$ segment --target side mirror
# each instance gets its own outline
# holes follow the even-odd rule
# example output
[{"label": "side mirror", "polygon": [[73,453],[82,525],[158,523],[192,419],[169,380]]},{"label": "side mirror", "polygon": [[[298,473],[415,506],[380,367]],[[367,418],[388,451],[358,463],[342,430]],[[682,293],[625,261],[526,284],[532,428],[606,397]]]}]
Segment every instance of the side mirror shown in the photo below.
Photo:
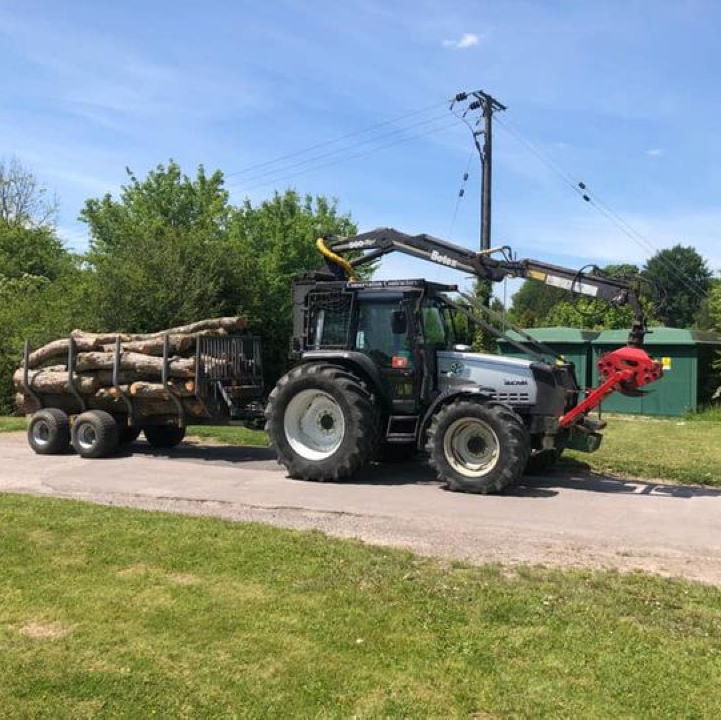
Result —
[{"label": "side mirror", "polygon": [[407,331],[407,319],[405,311],[401,310],[394,310],[391,315],[391,329],[393,334],[398,335],[405,334]]}]

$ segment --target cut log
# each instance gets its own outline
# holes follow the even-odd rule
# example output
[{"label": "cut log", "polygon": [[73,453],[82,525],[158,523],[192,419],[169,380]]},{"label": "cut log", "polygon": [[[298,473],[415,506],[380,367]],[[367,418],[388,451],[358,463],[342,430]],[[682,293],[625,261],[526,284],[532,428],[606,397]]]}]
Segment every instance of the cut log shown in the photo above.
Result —
[{"label": "cut log", "polygon": [[[52,394],[63,394],[71,392],[68,383],[68,371],[57,371],[49,369],[29,370],[28,377],[31,388],[41,393]],[[100,385],[98,378],[93,375],[76,375],[75,383],[77,391],[82,394],[94,394]],[[23,369],[18,369],[12,377],[16,388],[23,388]]]},{"label": "cut log", "polygon": [[94,334],[78,329],[71,331],[71,337],[93,338],[99,345],[114,343],[119,336],[122,342],[127,342],[154,339],[161,337],[165,334],[174,335],[192,334],[204,331],[222,330],[229,333],[243,331],[247,325],[245,319],[237,316],[231,316],[201,320],[193,323],[151,333],[137,333],[133,334],[123,333],[104,333]]},{"label": "cut log", "polygon": [[[138,353],[125,353],[120,354],[120,370],[129,370],[148,377],[158,378],[162,375],[163,359]],[[78,354],[76,364],[77,372],[83,372],[93,370],[112,370],[114,360],[114,353],[92,352]],[[180,358],[174,357],[169,362],[169,372],[171,376],[178,377],[193,378],[195,371],[195,358]]]},{"label": "cut log", "polygon": [[[53,341],[45,345],[29,354],[28,363],[29,368],[38,368],[48,361],[68,357],[69,343],[69,339],[66,338]],[[93,338],[76,338],[76,348],[78,352],[87,351],[91,351],[100,346]]]},{"label": "cut log", "polygon": [[[129,388],[129,394],[135,398],[151,398],[168,399],[168,390],[160,383],[151,383],[139,381],[132,384]],[[193,394],[194,383],[191,381],[181,382],[172,382],[171,386],[176,396],[189,396]],[[190,384],[190,391],[186,388]]]},{"label": "cut log", "polygon": [[[228,334],[224,329],[207,330],[191,335],[169,335],[169,352],[181,355],[187,354],[195,348],[197,336],[203,336],[224,337]],[[137,352],[154,356],[163,356],[164,337],[122,342],[121,351]],[[115,343],[101,344],[98,349],[107,352],[115,352]]]}]

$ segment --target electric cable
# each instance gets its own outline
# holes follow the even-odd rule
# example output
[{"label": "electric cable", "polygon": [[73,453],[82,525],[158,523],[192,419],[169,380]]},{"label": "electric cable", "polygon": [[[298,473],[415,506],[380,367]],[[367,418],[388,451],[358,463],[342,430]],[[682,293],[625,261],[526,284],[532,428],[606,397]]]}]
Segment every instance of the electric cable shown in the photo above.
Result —
[{"label": "electric cable", "polygon": [[392,142],[388,143],[360,152],[334,159],[289,175],[282,175],[271,179],[257,185],[249,186],[241,182],[227,185],[228,189],[249,191],[284,182],[290,179],[345,162],[371,155],[377,152],[402,143],[417,140],[436,133],[452,129],[457,127],[454,121],[453,123],[441,125],[416,134],[409,137],[403,137]]},{"label": "electric cable", "polygon": [[[599,199],[595,193],[591,193],[587,186],[584,182],[575,180],[554,161],[507,121],[496,118],[497,122],[509,133],[524,145],[546,165],[560,176],[564,182],[586,202],[587,202],[614,224],[628,237],[643,249],[646,253],[655,254],[661,250],[656,247],[609,207]],[[701,299],[705,299],[706,293],[696,281],[663,257],[659,256],[662,265],[673,275]]]},{"label": "electric cable", "polygon": [[374,143],[387,138],[402,134],[417,127],[431,124],[439,120],[447,119],[447,113],[413,123],[407,126],[397,128],[388,132],[383,133],[322,153],[313,155],[307,158],[291,163],[271,168],[255,173],[238,181],[242,183],[254,183],[267,177],[286,172],[344,153],[357,147]]},{"label": "electric cable", "polygon": [[445,105],[446,101],[434,103],[415,110],[404,113],[384,121],[373,124],[331,139],[319,142],[309,146],[277,157],[266,161],[249,165],[242,169],[225,174],[226,177],[233,177],[263,167],[282,161],[296,157],[316,149],[327,146],[358,135],[398,122],[409,117],[413,117]]}]

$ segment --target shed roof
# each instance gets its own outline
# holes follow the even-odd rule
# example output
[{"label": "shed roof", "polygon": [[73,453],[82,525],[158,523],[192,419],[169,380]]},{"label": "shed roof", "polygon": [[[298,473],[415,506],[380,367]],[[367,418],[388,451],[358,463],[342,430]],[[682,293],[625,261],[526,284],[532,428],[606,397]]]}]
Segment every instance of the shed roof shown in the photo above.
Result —
[{"label": "shed roof", "polygon": [[[542,342],[547,342],[581,344],[589,342],[595,339],[599,331],[586,330],[570,327],[557,326],[555,327],[548,327],[530,328],[525,331],[535,339]],[[518,342],[525,342],[523,337],[515,331],[508,331],[506,334],[509,338]],[[498,341],[503,343],[503,337]]]},{"label": "shed roof", "polygon": [[[721,334],[710,331],[704,331],[658,326],[660,327],[650,327],[643,344],[650,346],[669,345],[685,345],[710,344],[721,345]],[[618,330],[607,330],[600,333],[593,343],[597,345],[604,344],[620,345],[626,343],[628,336],[628,331],[624,329]]]}]

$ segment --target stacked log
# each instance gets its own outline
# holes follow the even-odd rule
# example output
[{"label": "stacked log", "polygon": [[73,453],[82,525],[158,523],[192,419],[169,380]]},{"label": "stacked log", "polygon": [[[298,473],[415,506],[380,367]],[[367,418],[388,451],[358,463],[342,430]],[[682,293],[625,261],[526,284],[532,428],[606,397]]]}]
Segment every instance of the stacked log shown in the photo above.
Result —
[{"label": "stacked log", "polygon": [[[132,399],[134,410],[142,415],[171,414],[177,412],[173,397],[180,398],[186,411],[192,414],[204,414],[204,406],[195,397],[195,355],[197,339],[202,336],[223,337],[243,330],[246,324],[241,317],[222,317],[209,319],[153,333],[90,333],[75,329],[71,334],[76,350],[73,380],[74,390],[87,401],[89,406],[118,403],[120,413],[126,407],[124,397]],[[35,394],[71,399],[74,394],[70,385],[67,366],[70,338],[63,338],[48,343],[28,355],[28,383]],[[24,367],[14,372],[17,412],[26,413],[37,409],[24,385]],[[165,335],[169,340],[168,385],[161,384]],[[116,344],[120,340],[118,387],[112,383]]]}]

